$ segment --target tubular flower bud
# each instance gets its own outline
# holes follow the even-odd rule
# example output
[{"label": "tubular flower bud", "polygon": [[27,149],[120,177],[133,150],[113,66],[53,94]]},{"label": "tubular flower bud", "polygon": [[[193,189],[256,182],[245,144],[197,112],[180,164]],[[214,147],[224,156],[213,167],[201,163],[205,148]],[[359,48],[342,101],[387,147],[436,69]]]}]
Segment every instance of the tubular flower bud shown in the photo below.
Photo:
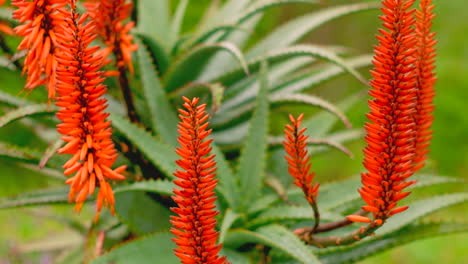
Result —
[{"label": "tubular flower bud", "polygon": [[96,209],[97,217],[103,205],[114,211],[114,195],[108,180],[124,180],[122,173],[125,169],[125,165],[112,170],[112,167],[118,155],[111,138],[110,121],[105,120],[109,114],[104,112],[107,107],[107,100],[101,97],[106,93],[106,88],[102,83],[104,79],[101,70],[104,58],[95,52],[100,48],[90,46],[96,35],[92,33],[93,23],[86,23],[87,15],[79,16],[75,11],[74,2],[72,2],[72,11],[68,13],[66,18],[57,35],[59,42],[58,51],[56,55],[58,63],[57,74],[57,100],[56,105],[61,107],[56,116],[63,122],[57,126],[58,132],[64,135],[63,140],[67,143],[58,152],[64,154],[69,154],[73,156],[63,165],[65,175],[74,175],[65,182],[71,186],[69,196],[70,202],[76,202],[75,210],[79,211],[88,196],[94,193],[95,187],[99,187]]},{"label": "tubular flower bud", "polygon": [[[400,208],[396,208],[397,202],[409,195],[403,189],[416,182],[407,180],[414,172],[414,165],[416,133],[415,117],[417,92],[415,63],[416,39],[413,28],[414,22],[414,10],[409,10],[415,0],[384,0],[382,10],[384,15],[380,17],[386,30],[379,30],[379,45],[375,48],[373,77],[371,84],[372,88],[369,94],[374,98],[369,101],[370,112],[367,116],[369,121],[365,126],[367,133],[365,138],[367,145],[364,151],[364,165],[368,172],[362,174],[362,188],[358,191],[367,205],[362,208],[374,215],[374,225],[380,225],[392,215],[404,211]],[[352,216],[347,219],[352,221],[367,222],[363,217]]]},{"label": "tubular flower bud", "polygon": [[175,255],[185,264],[223,264],[228,263],[225,258],[218,255],[222,245],[215,245],[219,234],[215,229],[216,223],[215,217],[218,213],[214,204],[216,197],[214,192],[217,182],[215,178],[216,166],[214,155],[210,155],[211,149],[210,144],[212,140],[207,138],[212,131],[207,129],[209,123],[207,122],[208,116],[205,111],[206,105],[198,105],[199,98],[190,99],[183,97],[185,109],[179,109],[181,121],[178,126],[178,140],[181,146],[175,151],[182,158],[176,161],[181,170],[177,170],[174,174],[178,179],[174,182],[181,189],[174,189],[173,199],[179,206],[171,210],[178,215],[171,217],[172,228],[171,232],[176,236],[174,240],[177,245]]},{"label": "tubular flower bud", "polygon": [[312,205],[316,203],[317,193],[318,195],[319,184],[312,185],[315,174],[310,172],[311,165],[310,161],[310,157],[306,148],[308,136],[303,135],[307,128],[301,128],[301,122],[303,118],[303,114],[301,114],[296,120],[291,114],[289,117],[291,124],[286,125],[284,132],[285,134],[285,141],[283,142],[284,148],[288,156],[285,157],[288,163],[288,170],[290,174],[294,179],[294,183],[300,188],[301,188],[308,202]]},{"label": "tubular flower bud", "polygon": [[17,26],[14,30],[16,34],[23,37],[23,39],[17,49],[27,51],[24,63],[23,72],[26,76],[26,89],[33,89],[40,85],[47,85],[49,98],[55,98],[56,75],[56,71],[58,64],[56,57],[56,51],[58,43],[57,35],[58,33],[57,29],[63,26],[64,19],[63,12],[60,12],[67,3],[67,0],[13,0],[12,4],[18,8],[13,14],[13,17],[18,20],[22,25]]}]

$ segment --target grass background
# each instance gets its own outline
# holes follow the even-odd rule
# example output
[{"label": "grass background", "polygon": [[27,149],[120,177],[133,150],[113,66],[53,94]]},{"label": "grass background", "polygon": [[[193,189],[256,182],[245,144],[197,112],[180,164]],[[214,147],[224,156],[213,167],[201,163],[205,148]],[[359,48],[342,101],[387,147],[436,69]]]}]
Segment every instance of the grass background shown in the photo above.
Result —
[{"label": "grass background", "polygon": [[[437,68],[438,76],[434,133],[430,163],[427,169],[449,177],[466,178],[468,171],[468,120],[465,101],[468,96],[468,53],[467,42],[468,22],[466,18],[467,0],[433,0],[437,6],[435,11],[437,15],[434,28],[438,33],[438,54]],[[50,215],[70,214],[70,206],[54,206],[45,210],[39,209],[16,209],[0,211],[0,263],[4,264],[7,255],[11,263],[37,263],[26,262],[15,254],[18,250],[29,249],[33,251],[38,241],[47,237],[48,240],[65,236],[69,238],[62,243],[73,243],[74,236],[59,219],[51,220]],[[384,263],[414,264],[423,263],[442,263],[459,264],[468,263],[468,234],[428,239],[403,246],[361,262],[361,264]],[[377,18],[378,12],[373,11],[343,18],[327,25],[307,37],[307,41],[318,43],[331,43],[354,47],[357,53],[371,52],[376,42],[374,36],[380,23]],[[350,147],[357,156],[352,160],[337,152],[332,152],[314,159],[314,167],[320,180],[327,181],[358,174],[362,170],[361,166],[363,142],[355,142]],[[25,191],[58,184],[19,167],[7,160],[0,160],[0,196],[10,195]],[[269,12],[256,33],[257,37],[266,33],[279,23],[308,11],[308,7],[294,5],[275,9]],[[16,123],[0,130],[0,141],[11,140],[22,146],[38,146],[38,140],[27,136],[24,126]],[[340,91],[344,94],[363,89],[356,81],[348,78],[340,78],[314,92],[326,97],[340,97],[341,94],[331,94],[329,90]],[[22,86],[21,76],[0,68],[0,90],[9,90]],[[431,219],[466,219],[467,205],[455,207],[433,215]],[[367,108],[366,103],[362,103],[348,113],[356,128],[362,126]],[[203,10],[208,0],[191,1],[187,21],[193,21]],[[465,186],[443,186],[438,190],[428,190],[420,195],[429,195],[433,192],[468,191]],[[28,258],[47,263],[46,256],[31,254]],[[41,92],[34,92],[29,96],[38,100],[43,100],[44,96]],[[329,0],[325,2],[338,4],[358,1],[336,0]],[[84,215],[75,215],[76,219],[84,219],[88,216],[85,211]],[[9,44],[14,44],[12,39]],[[53,247],[53,243],[47,245]]]}]

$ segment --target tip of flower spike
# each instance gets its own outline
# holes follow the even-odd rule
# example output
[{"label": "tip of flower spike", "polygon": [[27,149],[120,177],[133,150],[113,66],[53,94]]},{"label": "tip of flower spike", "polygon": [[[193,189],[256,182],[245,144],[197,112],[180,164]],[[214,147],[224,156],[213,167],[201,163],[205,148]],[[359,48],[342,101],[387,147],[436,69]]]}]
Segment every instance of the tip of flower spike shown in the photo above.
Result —
[{"label": "tip of flower spike", "polygon": [[347,219],[352,222],[369,223],[371,222],[371,219],[367,217],[356,215],[348,215],[350,216],[346,216]]}]

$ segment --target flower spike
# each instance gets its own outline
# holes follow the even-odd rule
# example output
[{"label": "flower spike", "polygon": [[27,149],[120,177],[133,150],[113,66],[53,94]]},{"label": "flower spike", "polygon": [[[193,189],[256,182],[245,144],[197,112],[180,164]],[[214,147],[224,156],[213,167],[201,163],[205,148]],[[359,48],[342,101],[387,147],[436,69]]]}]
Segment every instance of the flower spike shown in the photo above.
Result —
[{"label": "flower spike", "polygon": [[183,97],[185,110],[179,109],[181,121],[178,126],[180,148],[175,151],[182,158],[176,161],[181,170],[177,170],[174,174],[178,179],[174,183],[182,189],[175,189],[173,198],[178,207],[170,209],[179,216],[171,216],[172,227],[171,232],[176,236],[174,240],[178,247],[175,251],[175,255],[185,264],[223,264],[228,263],[225,257],[218,256],[222,245],[216,245],[218,233],[215,229],[216,223],[215,217],[218,213],[215,209],[214,203],[216,199],[214,191],[217,183],[216,177],[216,164],[214,160],[215,155],[210,155],[212,139],[206,139],[212,131],[207,129],[209,123],[207,122],[208,116],[205,111],[206,105],[198,105],[199,98],[190,99]]},{"label": "flower spike", "polygon": [[301,188],[307,200],[311,206],[315,206],[319,187],[319,184],[312,185],[315,174],[310,172],[311,165],[310,161],[310,157],[306,148],[308,136],[303,135],[307,128],[301,128],[301,124],[303,117],[302,113],[296,120],[291,114],[289,117],[291,124],[286,125],[284,130],[285,136],[285,140],[283,143],[285,150],[288,156],[285,156],[289,166],[288,171],[294,179],[294,183],[300,188]]},{"label": "flower spike", "polygon": [[134,22],[124,23],[130,17],[133,4],[131,3],[126,3],[126,0],[89,0],[84,4],[92,17],[96,25],[96,32],[103,40],[107,47],[103,52],[105,57],[113,53],[115,54],[118,67],[127,67],[130,72],[133,72],[131,53],[137,50],[137,46],[133,42],[133,37],[129,32],[134,26]]},{"label": "flower spike", "polygon": [[56,71],[58,64],[56,57],[56,51],[58,43],[57,35],[59,27],[63,27],[63,23],[64,19],[63,12],[60,12],[67,3],[67,0],[13,0],[12,4],[18,8],[13,14],[13,17],[23,24],[18,26],[14,29],[17,35],[24,37],[17,50],[26,50],[27,54],[24,62],[23,73],[27,75],[26,85],[25,89],[33,89],[40,85],[47,85],[48,94],[51,99],[55,97]]},{"label": "flower spike", "polygon": [[[397,207],[397,202],[409,195],[404,189],[416,181],[406,181],[414,173],[415,142],[416,138],[414,117],[416,105],[416,74],[414,63],[416,40],[412,26],[414,25],[414,11],[409,9],[415,0],[384,0],[382,11],[384,15],[380,17],[386,30],[381,29],[378,37],[379,45],[375,47],[373,78],[371,82],[372,89],[369,94],[374,98],[369,102],[370,112],[367,116],[369,121],[365,126],[367,134],[365,138],[367,143],[365,150],[364,166],[369,171],[362,174],[362,188],[358,191],[367,205],[363,207],[364,210],[373,214],[374,218],[373,224],[377,226],[383,224],[386,219],[407,209],[407,207]],[[349,221],[370,222],[362,217],[350,216]]]},{"label": "flower spike", "polygon": [[416,30],[417,46],[416,58],[417,80],[417,86],[418,90],[417,95],[417,104],[415,116],[416,130],[416,156],[414,160],[415,170],[424,166],[424,163],[427,158],[428,149],[432,135],[431,129],[433,118],[432,114],[434,110],[433,99],[435,95],[434,85],[436,80],[434,71],[435,67],[435,50],[436,40],[434,39],[435,33],[431,32],[432,25],[432,21],[435,16],[432,11],[434,7],[431,0],[421,0],[419,8],[416,12]]},{"label": "flower spike", "polygon": [[108,180],[122,180],[126,177],[122,175],[126,166],[111,169],[117,157],[117,152],[111,139],[112,131],[110,127],[110,121],[105,121],[109,114],[104,112],[107,107],[107,100],[101,97],[106,93],[106,87],[102,84],[105,78],[100,70],[103,65],[104,58],[97,53],[99,46],[90,47],[91,43],[97,36],[92,32],[93,24],[85,22],[88,15],[79,16],[75,10],[75,2],[71,1],[72,8],[58,34],[59,46],[57,54],[58,67],[57,72],[57,100],[56,105],[61,107],[56,116],[63,122],[57,126],[58,132],[64,135],[62,139],[67,143],[63,148],[59,149],[59,153],[72,155],[71,159],[63,165],[65,175],[74,175],[65,182],[72,186],[69,195],[70,201],[76,202],[75,210],[79,211],[88,196],[93,194],[96,186],[100,187],[98,194],[96,208],[96,221],[103,205],[114,211],[114,196]]}]

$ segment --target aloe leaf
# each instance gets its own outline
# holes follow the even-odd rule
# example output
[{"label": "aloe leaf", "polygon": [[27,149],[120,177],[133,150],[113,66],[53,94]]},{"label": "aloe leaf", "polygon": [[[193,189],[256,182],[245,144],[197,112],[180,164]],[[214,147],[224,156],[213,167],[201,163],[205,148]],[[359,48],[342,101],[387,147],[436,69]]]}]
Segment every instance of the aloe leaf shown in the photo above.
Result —
[{"label": "aloe leaf", "polygon": [[[360,196],[357,191],[361,186],[360,178],[355,178],[342,181],[321,184],[319,198],[320,208],[326,210],[331,210],[345,204],[348,204],[353,201],[360,201]],[[449,177],[422,174],[420,175],[416,175],[411,178],[417,181],[417,183],[408,189],[416,189],[434,185],[461,182],[458,179]],[[296,200],[303,200],[301,191],[297,188],[292,188],[287,191],[291,199]],[[336,197],[336,193],[341,193],[340,197]]]},{"label": "aloe leaf", "polygon": [[320,3],[320,1],[316,0],[266,0],[262,1],[258,1],[252,4],[245,12],[246,13],[241,14],[237,20],[237,23],[240,24],[248,20],[255,15],[261,12],[263,12],[270,8],[288,4],[315,4],[313,5]]},{"label": "aloe leaf", "polygon": [[379,7],[379,3],[361,3],[359,4],[341,5],[323,10],[297,18],[279,27],[264,39],[250,49],[247,53],[246,57],[250,59],[254,57],[260,56],[270,49],[277,48],[286,47],[294,43],[321,25],[327,22],[345,15],[361,11],[377,8]]},{"label": "aloe leaf", "polygon": [[243,197],[240,208],[245,211],[250,206],[252,201],[259,196],[262,184],[263,172],[266,160],[266,153],[268,132],[269,106],[267,97],[268,85],[268,79],[267,67],[265,63],[260,76],[261,88],[258,95],[256,108],[250,123],[249,133],[244,146],[241,152],[239,163],[239,168],[236,177],[240,182],[240,188],[243,192]]},{"label": "aloe leaf", "polygon": [[225,212],[221,226],[220,230],[219,241],[220,242],[217,243],[222,244],[228,231],[236,220],[241,216],[237,213],[228,208]]},{"label": "aloe leaf", "polygon": [[31,102],[28,101],[24,99],[10,94],[6,92],[0,90],[0,102],[4,103],[8,105],[15,106],[24,106],[31,105]]},{"label": "aloe leaf", "polygon": [[112,125],[118,130],[125,135],[125,137],[129,140],[156,166],[168,177],[174,177],[173,174],[175,172],[176,168],[175,162],[178,158],[176,154],[171,147],[154,138],[143,129],[136,126],[125,119],[116,115],[111,115]]},{"label": "aloe leaf", "polygon": [[10,197],[3,197],[0,201],[0,209],[14,208],[19,207],[25,206],[40,205],[52,204],[63,203],[67,203],[68,199],[68,188],[60,188],[58,189],[49,189],[22,193],[18,195]]},{"label": "aloe leaf", "polygon": [[56,108],[50,105],[46,104],[40,104],[38,105],[32,105],[21,107],[17,109],[11,111],[0,117],[0,128],[16,120],[29,116],[45,114],[50,114],[55,112]]},{"label": "aloe leaf", "polygon": [[324,99],[317,96],[305,94],[288,94],[278,93],[271,97],[272,104],[273,103],[292,102],[308,104],[308,105],[317,106],[333,114],[337,117],[344,123],[346,127],[350,128],[352,126],[351,123],[344,113],[335,105],[331,103]]},{"label": "aloe leaf", "polygon": [[[289,59],[295,57],[302,57],[307,56],[315,58],[320,58],[332,63],[340,67],[345,71],[350,73],[359,80],[364,83],[367,81],[351,66],[345,61],[338,57],[335,52],[325,47],[318,46],[314,45],[297,45],[292,47],[282,49],[277,52],[273,52],[265,56],[265,58],[276,61],[287,58]],[[245,103],[253,99],[256,93],[258,88],[251,87],[243,93],[237,96],[230,100],[226,101],[225,108],[237,108],[240,104]]]},{"label": "aloe leaf", "polygon": [[90,264],[107,264],[111,263],[126,264],[147,263],[156,260],[160,263],[169,264],[175,264],[179,263],[179,259],[175,256],[173,252],[175,245],[172,240],[173,236],[168,233],[158,233],[146,236],[121,245],[115,248],[109,252],[93,260]]},{"label": "aloe leaf", "polygon": [[192,42],[191,47],[195,46],[200,45],[209,41],[212,37],[217,35],[219,33],[228,31],[243,30],[242,28],[236,25],[228,24],[224,24],[226,25],[219,25],[212,28],[202,33]]},{"label": "aloe leaf", "polygon": [[2,157],[12,159],[18,161],[35,164],[38,164],[43,154],[39,151],[25,147],[22,147],[2,142],[0,142],[0,157]]},{"label": "aloe leaf", "polygon": [[222,7],[218,12],[211,22],[213,24],[218,24],[223,21],[227,21],[234,20],[236,15],[243,11],[249,5],[251,1],[249,0],[228,0]]},{"label": "aloe leaf", "polygon": [[[305,90],[316,86],[324,82],[340,75],[346,72],[342,67],[331,65],[318,72],[307,72],[291,79],[273,88],[275,92],[273,94],[280,93],[294,93],[301,92]],[[346,59],[345,62],[350,68],[356,69],[366,67],[372,64],[372,55],[362,55],[350,59]]]},{"label": "aloe leaf", "polygon": [[144,97],[149,109],[151,118],[151,122],[153,130],[156,131],[163,141],[173,146],[177,146],[177,117],[173,109],[169,103],[165,92],[154,68],[148,53],[145,47],[140,47],[137,52],[139,59]]},{"label": "aloe leaf", "polygon": [[[58,203],[68,203],[68,187],[64,188],[48,189],[22,193],[18,195],[0,198],[0,209],[11,208],[26,206],[42,205]],[[117,186],[114,190],[115,195],[116,194],[131,192],[147,192],[158,193],[164,195],[172,195],[172,192],[175,186],[172,182],[163,180],[157,180],[155,181],[148,181],[138,182],[130,184]],[[48,169],[42,169],[37,172],[46,174]],[[62,173],[61,181],[65,181],[65,178]],[[94,198],[90,198],[89,201],[94,200]],[[56,171],[51,171],[56,175]],[[54,178],[61,179],[56,177]]]},{"label": "aloe leaf", "polygon": [[282,226],[278,225],[271,225],[260,228],[255,232],[244,230],[237,230],[229,232],[224,244],[229,247],[238,247],[247,243],[258,243],[267,245],[280,250],[288,254],[293,258],[301,263],[310,264],[321,263],[312,252],[298,237],[289,230]]},{"label": "aloe leaf", "polygon": [[[312,45],[308,45],[297,45],[289,47],[277,49],[270,51],[264,55],[248,60],[248,66],[251,73],[256,73],[259,71],[260,67],[262,61],[266,61],[270,65],[283,61],[289,61],[293,58],[300,57],[310,57],[311,59],[309,63],[315,62],[315,56],[306,49],[305,51],[302,47],[309,47],[311,46],[320,49],[325,49],[338,54],[343,53],[344,49],[341,47]],[[245,76],[243,69],[241,67],[237,67],[229,72],[222,72],[222,75],[216,77],[213,80],[220,82],[227,86],[232,86],[242,78]]]},{"label": "aloe leaf", "polygon": [[426,199],[417,201],[410,204],[410,209],[400,214],[394,216],[387,220],[387,221],[376,233],[380,235],[385,235],[393,232],[409,224],[413,223],[420,218],[425,216],[436,211],[453,205],[462,203],[468,201],[468,193],[453,193],[451,194],[441,195]]},{"label": "aloe leaf", "polygon": [[60,138],[51,143],[44,153],[39,163],[39,167],[42,168],[44,168],[49,160],[57,153],[58,149],[59,149],[64,145],[64,141]]},{"label": "aloe leaf", "polygon": [[165,77],[166,83],[166,89],[168,92],[172,92],[192,81],[196,81],[203,70],[204,66],[208,63],[210,58],[218,52],[223,50],[229,52],[242,66],[248,75],[248,68],[242,52],[233,43],[227,42],[221,42],[219,43],[201,45],[195,48],[178,60],[168,71]]},{"label": "aloe leaf", "polygon": [[116,201],[115,208],[117,214],[121,222],[125,223],[132,232],[141,235],[155,232],[168,231],[171,225],[169,221],[170,211],[162,205],[149,197],[145,192],[131,192],[117,193],[115,196]]},{"label": "aloe leaf", "polygon": [[249,122],[245,122],[230,128],[224,129],[221,131],[215,131],[213,134],[215,141],[219,146],[223,146],[237,144],[243,140],[247,134],[249,129]]},{"label": "aloe leaf", "polygon": [[[137,10],[138,12],[138,31],[154,39],[161,41],[169,39],[170,33],[170,8],[168,0],[160,0],[156,1],[152,0],[138,0],[137,4],[138,4]],[[163,43],[167,47],[170,43]]]},{"label": "aloe leaf", "polygon": [[351,129],[339,131],[328,135],[323,139],[311,137],[310,140],[313,144],[309,147],[309,154],[316,155],[328,151],[332,147],[340,150],[351,157],[354,155],[342,144],[352,141],[363,139],[365,133],[364,129],[358,128],[360,129]]},{"label": "aloe leaf", "polygon": [[180,31],[182,26],[183,21],[186,11],[189,0],[181,0],[178,5],[171,24],[171,28],[170,37],[172,43],[171,47],[176,42],[180,35]]},{"label": "aloe leaf", "polygon": [[173,190],[176,186],[170,181],[166,180],[149,180],[147,181],[141,181],[130,184],[122,185],[117,186],[114,191],[114,193],[132,192],[136,191],[140,191],[156,193],[169,196],[173,194]]},{"label": "aloe leaf", "polygon": [[234,175],[228,163],[223,154],[216,144],[212,144],[212,152],[215,156],[215,161],[217,165],[217,171],[218,185],[217,189],[223,196],[229,204],[231,208],[235,207],[238,203],[238,197],[239,193],[238,184],[235,180]]},{"label": "aloe leaf", "polygon": [[[170,62],[170,59],[168,54],[162,44],[158,41],[144,34],[140,33],[139,32],[138,36],[141,40],[143,44],[147,47],[150,52],[151,56],[153,60],[152,61],[152,62],[156,63],[157,69],[161,74],[164,74],[169,66]],[[140,44],[140,48],[144,48],[141,46]]]},{"label": "aloe leaf", "polygon": [[10,70],[15,70],[16,68],[15,66],[9,58],[5,56],[0,56],[0,67],[3,68]]},{"label": "aloe leaf", "polygon": [[252,202],[251,206],[249,207],[248,214],[255,214],[266,209],[271,207],[274,203],[276,203],[279,199],[278,195],[276,194],[274,195],[271,194],[267,195],[263,195],[259,198]]},{"label": "aloe leaf", "polygon": [[[327,111],[321,111],[303,122],[303,126],[307,128],[306,134],[312,137],[321,138],[325,137],[326,135],[332,128],[339,119],[334,115]],[[362,100],[365,94],[361,91],[350,96],[337,103],[336,106],[344,112],[346,112],[352,107]]]},{"label": "aloe leaf", "polygon": [[229,262],[229,263],[236,264],[252,264],[251,259],[250,261],[249,257],[244,254],[239,253],[238,251],[232,250],[225,248],[224,247],[221,251],[221,255],[227,256],[226,257]]},{"label": "aloe leaf", "polygon": [[65,180],[65,176],[62,171],[59,171],[55,169],[49,168],[41,168],[37,165],[35,164],[31,164],[19,162],[14,165],[16,165],[20,167],[25,168],[32,171],[58,181],[62,182]]},{"label": "aloe leaf", "polygon": [[322,262],[326,264],[337,264],[354,263],[368,257],[382,252],[414,241],[437,236],[466,232],[468,231],[468,223],[463,223],[440,222],[438,223],[414,223],[396,232],[383,236],[377,235],[370,240],[366,240],[349,246],[323,250],[317,252]]},{"label": "aloe leaf", "polygon": [[[283,205],[272,207],[267,209],[250,221],[246,227],[250,229],[253,228],[269,224],[278,223],[284,221],[297,221],[310,220],[314,219],[313,211],[310,206],[301,206]],[[338,214],[323,210],[320,210],[321,220],[332,221],[338,220],[343,218],[343,216]]]}]

